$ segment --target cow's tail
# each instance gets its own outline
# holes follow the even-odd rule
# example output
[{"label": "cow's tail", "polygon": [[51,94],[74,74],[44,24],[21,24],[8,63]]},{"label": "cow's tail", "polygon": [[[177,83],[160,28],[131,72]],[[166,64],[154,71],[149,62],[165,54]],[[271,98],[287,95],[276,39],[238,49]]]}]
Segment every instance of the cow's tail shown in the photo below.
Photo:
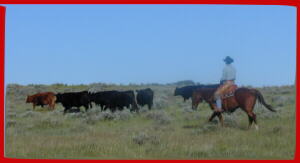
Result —
[{"label": "cow's tail", "polygon": [[277,111],[273,109],[272,106],[266,103],[263,96],[260,91],[259,91],[255,89],[253,89],[256,96],[259,102],[264,105],[267,109],[273,112],[275,112]]}]

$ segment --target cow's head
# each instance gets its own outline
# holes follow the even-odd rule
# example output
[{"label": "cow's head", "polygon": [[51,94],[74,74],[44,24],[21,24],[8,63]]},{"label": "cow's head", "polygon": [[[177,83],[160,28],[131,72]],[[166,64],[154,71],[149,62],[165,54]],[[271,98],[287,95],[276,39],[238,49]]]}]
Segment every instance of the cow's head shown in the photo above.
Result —
[{"label": "cow's head", "polygon": [[177,87],[176,88],[174,92],[174,96],[177,96],[181,94],[181,89]]},{"label": "cow's head", "polygon": [[29,103],[33,101],[33,97],[29,95],[28,94],[26,101],[26,103]]},{"label": "cow's head", "polygon": [[58,93],[54,96],[56,96],[56,102],[55,100],[56,103],[61,102],[61,95],[62,97],[61,93]]}]

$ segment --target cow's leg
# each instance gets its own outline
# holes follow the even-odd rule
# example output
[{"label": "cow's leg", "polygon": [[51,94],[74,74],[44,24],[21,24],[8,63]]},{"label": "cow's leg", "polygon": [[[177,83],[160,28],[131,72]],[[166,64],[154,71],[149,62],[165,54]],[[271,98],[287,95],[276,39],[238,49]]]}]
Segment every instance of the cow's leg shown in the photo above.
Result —
[{"label": "cow's leg", "polygon": [[139,113],[139,107],[137,105],[136,109],[136,113]]},{"label": "cow's leg", "polygon": [[89,105],[84,105],[85,109],[86,113],[89,108]]},{"label": "cow's leg", "polygon": [[[135,106],[131,106],[130,109],[130,111],[137,111],[137,108]],[[129,108],[129,107],[128,106],[128,108]]]},{"label": "cow's leg", "polygon": [[33,110],[35,110],[35,106],[36,106],[34,102],[33,104]]},{"label": "cow's leg", "polygon": [[100,107],[101,107],[101,111],[104,111],[104,105],[101,104]]},{"label": "cow's leg", "polygon": [[57,103],[55,103],[57,99],[54,95],[54,98],[52,98],[52,108],[54,111],[55,108],[55,104]]},{"label": "cow's leg", "polygon": [[152,104],[150,102],[148,105],[149,110],[151,110]]},{"label": "cow's leg", "polygon": [[108,106],[106,105],[104,105],[104,110],[107,110]]},{"label": "cow's leg", "polygon": [[51,102],[50,107],[53,111],[55,108],[55,101],[54,98]]},{"label": "cow's leg", "polygon": [[134,108],[134,110],[138,113],[139,112],[139,108],[137,104],[135,102],[133,106]]},{"label": "cow's leg", "polygon": [[117,108],[117,106],[112,106],[110,107],[112,112],[115,112]]},{"label": "cow's leg", "polygon": [[53,101],[49,100],[45,103],[48,105],[47,109],[50,110],[52,109],[52,102]]},{"label": "cow's leg", "polygon": [[65,110],[64,108],[64,114],[63,112],[64,116],[70,108],[69,106],[64,106]]}]

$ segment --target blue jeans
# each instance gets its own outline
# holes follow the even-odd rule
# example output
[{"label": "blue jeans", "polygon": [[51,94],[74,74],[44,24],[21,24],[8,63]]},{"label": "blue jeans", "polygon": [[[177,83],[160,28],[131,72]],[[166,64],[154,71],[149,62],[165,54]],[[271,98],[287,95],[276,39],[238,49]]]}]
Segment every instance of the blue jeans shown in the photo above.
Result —
[{"label": "blue jeans", "polygon": [[216,104],[219,109],[222,109],[222,101],[220,97],[219,96],[216,100]]},{"label": "blue jeans", "polygon": [[216,104],[217,108],[222,110],[222,103],[221,96],[219,95],[215,95]]}]

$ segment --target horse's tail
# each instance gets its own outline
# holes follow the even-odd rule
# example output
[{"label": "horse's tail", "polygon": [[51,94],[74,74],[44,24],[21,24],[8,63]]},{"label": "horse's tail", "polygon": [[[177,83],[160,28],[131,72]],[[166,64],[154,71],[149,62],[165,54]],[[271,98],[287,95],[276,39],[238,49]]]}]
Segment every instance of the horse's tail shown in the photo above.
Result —
[{"label": "horse's tail", "polygon": [[266,103],[263,96],[260,91],[259,91],[255,89],[253,89],[257,98],[258,98],[258,101],[262,104],[269,110],[273,112],[275,112],[277,111],[273,109],[272,106]]}]

